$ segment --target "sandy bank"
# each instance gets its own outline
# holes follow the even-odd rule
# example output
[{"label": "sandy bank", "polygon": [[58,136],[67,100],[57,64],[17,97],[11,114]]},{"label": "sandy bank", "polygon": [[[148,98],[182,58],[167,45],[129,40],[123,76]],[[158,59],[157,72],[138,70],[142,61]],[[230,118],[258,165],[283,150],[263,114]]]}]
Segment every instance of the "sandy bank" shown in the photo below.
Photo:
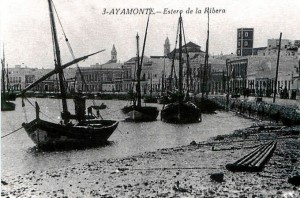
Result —
[{"label": "sandy bank", "polygon": [[[235,131],[232,135],[218,136],[208,141],[198,143],[194,142],[186,146],[160,150],[126,158],[105,160],[86,164],[75,164],[71,166],[39,172],[32,171],[26,174],[11,178],[2,178],[7,184],[1,183],[2,190],[1,195],[11,197],[106,197],[268,197],[282,197],[289,195],[296,197],[300,197],[300,188],[287,182],[290,176],[300,172],[300,141],[299,137],[300,127],[288,127],[266,124],[256,125],[246,129]],[[226,170],[225,165],[233,162],[250,152],[257,146],[270,140],[277,140],[277,147],[273,155],[261,173],[238,172],[233,173]],[[210,180],[210,173],[224,173],[224,181],[220,183]]]}]

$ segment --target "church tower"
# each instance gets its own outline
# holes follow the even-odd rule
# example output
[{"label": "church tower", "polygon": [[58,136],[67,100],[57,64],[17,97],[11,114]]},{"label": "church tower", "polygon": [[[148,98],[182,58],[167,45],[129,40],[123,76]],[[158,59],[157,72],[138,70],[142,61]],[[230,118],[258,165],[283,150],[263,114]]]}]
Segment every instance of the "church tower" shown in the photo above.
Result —
[{"label": "church tower", "polygon": [[113,46],[111,53],[111,62],[115,62],[113,63],[117,62],[117,52],[114,45]]},{"label": "church tower", "polygon": [[164,48],[164,56],[167,56],[170,52],[170,44],[168,36],[165,41]]}]

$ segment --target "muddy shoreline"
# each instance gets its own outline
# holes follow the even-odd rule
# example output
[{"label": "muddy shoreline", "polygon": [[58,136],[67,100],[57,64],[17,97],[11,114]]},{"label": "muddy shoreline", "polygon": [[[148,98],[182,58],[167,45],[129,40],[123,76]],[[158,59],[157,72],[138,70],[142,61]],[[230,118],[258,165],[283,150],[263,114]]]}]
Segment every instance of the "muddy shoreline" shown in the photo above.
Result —
[{"label": "muddy shoreline", "polygon": [[[269,122],[256,122],[253,126],[245,129],[237,130],[230,134],[215,137],[205,142],[193,142],[189,145],[165,149],[160,149],[154,152],[147,152],[142,154],[120,159],[111,159],[82,164],[80,163],[67,167],[38,172],[32,171],[26,174],[7,178],[1,178],[1,196],[6,197],[268,197],[282,197],[289,195],[296,197],[300,197],[300,187],[288,183],[288,178],[300,173],[300,138],[300,126],[288,127]],[[231,172],[225,169],[226,164],[233,162],[250,152],[257,146],[272,140],[277,140],[277,146],[272,157],[261,172]],[[224,182],[213,181],[209,176],[214,173],[224,173]]]}]

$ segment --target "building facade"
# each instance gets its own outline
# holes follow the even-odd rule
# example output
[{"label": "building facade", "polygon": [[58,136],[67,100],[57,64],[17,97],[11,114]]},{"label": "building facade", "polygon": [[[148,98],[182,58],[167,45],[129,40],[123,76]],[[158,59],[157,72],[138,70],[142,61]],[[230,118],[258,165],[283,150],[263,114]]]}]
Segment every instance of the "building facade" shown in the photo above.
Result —
[{"label": "building facade", "polygon": [[[17,65],[13,68],[8,68],[9,90],[17,92],[21,91],[34,82],[51,71],[53,70],[51,69],[46,69],[30,68],[26,66],[22,67],[21,65]],[[53,75],[41,82],[31,89],[31,91],[40,92],[59,92],[58,76],[57,75]],[[64,74],[66,82],[66,86],[68,87],[67,91],[74,89],[74,80],[76,69],[72,68],[69,68],[65,70]]]},{"label": "building facade", "polygon": [[252,55],[253,51],[254,33],[254,28],[241,28],[237,29],[237,56],[245,56]]},{"label": "building facade", "polygon": [[227,80],[227,92],[232,94],[235,95],[243,95],[247,87],[246,86],[247,77],[248,59],[246,58],[238,58],[236,59],[227,59],[226,62],[226,71],[228,79]]},{"label": "building facade", "polygon": [[88,67],[83,67],[78,69],[76,73],[76,90],[81,91],[87,93],[113,92],[127,92],[133,89],[132,80],[132,70],[131,65],[125,65],[117,62],[117,52],[114,44],[111,53],[111,59],[106,63],[101,65],[97,63]]}]

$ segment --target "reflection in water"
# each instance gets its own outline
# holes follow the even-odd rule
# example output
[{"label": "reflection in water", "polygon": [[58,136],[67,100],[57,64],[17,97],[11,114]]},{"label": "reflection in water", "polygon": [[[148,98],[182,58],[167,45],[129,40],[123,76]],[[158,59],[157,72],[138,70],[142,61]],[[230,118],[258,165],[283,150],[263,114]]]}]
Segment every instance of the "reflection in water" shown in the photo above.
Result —
[{"label": "reflection in water", "polygon": [[[230,133],[234,130],[250,126],[252,122],[248,120],[234,116],[234,113],[218,112],[216,114],[202,115],[202,123],[197,123],[180,125],[165,123],[160,120],[160,115],[156,121],[152,122],[138,123],[124,122],[125,117],[121,112],[121,108],[126,105],[126,101],[96,101],[97,104],[105,103],[108,108],[100,112],[104,119],[112,119],[120,121],[119,126],[109,139],[109,144],[87,149],[55,149],[46,152],[41,150],[37,150],[34,144],[23,129],[18,132],[6,137],[2,139],[1,144],[2,175],[8,176],[21,174],[33,170],[40,170],[68,166],[78,163],[82,163],[112,158],[124,157],[148,151],[154,151],[160,148],[174,147],[182,145],[186,145],[193,141],[204,141],[211,137],[222,134]],[[2,136],[20,127],[26,118],[30,121],[35,118],[35,111],[33,107],[27,104],[23,113],[20,99],[16,100],[16,110],[11,112],[2,112],[1,129]],[[38,98],[31,99],[31,101],[37,100],[43,113],[40,115],[42,119],[59,122],[61,108],[60,101],[56,99]],[[69,101],[69,109],[73,109],[73,102]],[[87,105],[91,105],[93,101],[87,101]],[[161,109],[161,105],[156,106]]]}]

